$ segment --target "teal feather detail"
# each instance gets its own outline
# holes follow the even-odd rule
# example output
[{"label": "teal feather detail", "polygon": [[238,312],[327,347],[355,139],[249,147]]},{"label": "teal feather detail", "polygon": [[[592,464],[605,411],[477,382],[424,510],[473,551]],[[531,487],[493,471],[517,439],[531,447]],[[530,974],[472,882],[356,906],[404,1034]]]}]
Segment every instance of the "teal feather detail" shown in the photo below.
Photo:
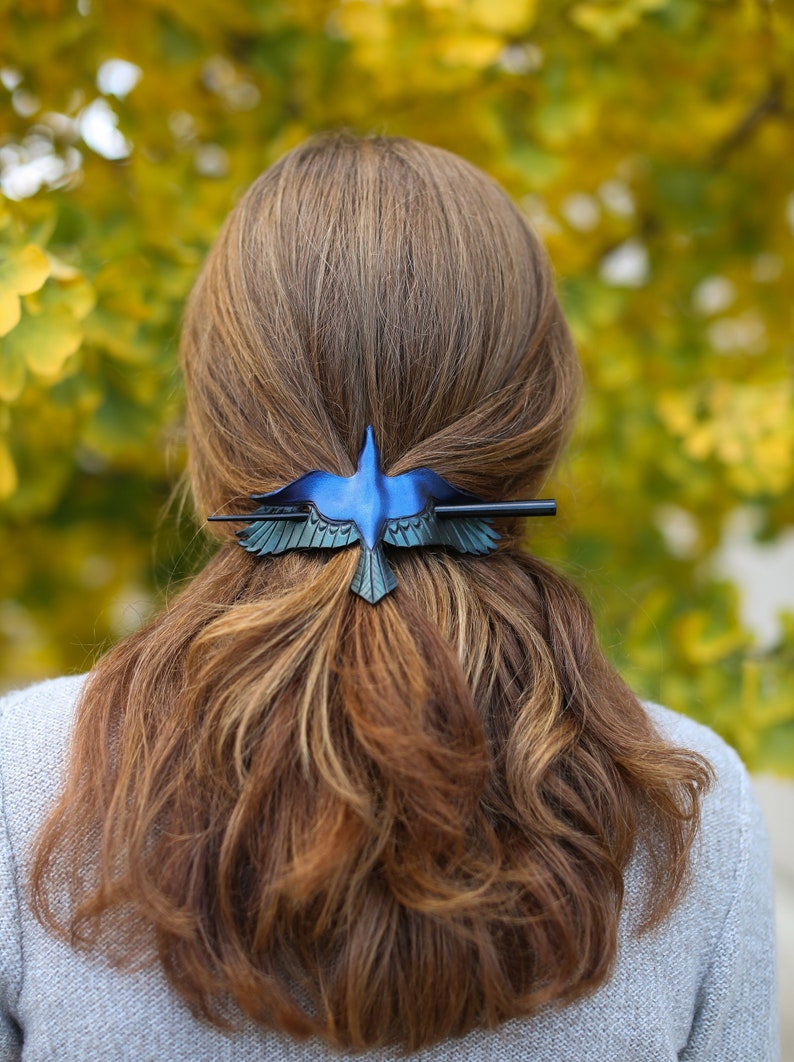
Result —
[{"label": "teal feather detail", "polygon": [[281,554],[293,549],[336,549],[359,543],[360,551],[358,565],[350,589],[373,605],[396,587],[397,581],[384,553],[382,543],[401,548],[428,546],[444,546],[462,553],[482,555],[495,549],[499,538],[487,519],[478,517],[438,518],[431,503],[419,514],[387,520],[383,529],[382,540],[371,550],[363,540],[355,521],[336,521],[325,518],[312,503],[307,503],[305,514],[295,506],[261,506],[252,516],[267,516],[237,532],[239,544],[250,553],[261,556]]},{"label": "teal feather detail", "polygon": [[351,584],[351,590],[373,605],[396,587],[397,581],[387,561],[381,545],[377,544],[372,551],[362,544],[360,551],[358,565]]},{"label": "teal feather detail", "polygon": [[325,520],[313,506],[307,512],[304,519],[278,519],[279,513],[295,513],[294,507],[272,507],[262,506],[255,515],[268,513],[272,519],[263,520],[237,532],[239,544],[248,551],[257,555],[278,554],[294,549],[315,548],[340,548],[357,542],[360,536],[353,521],[340,522]]},{"label": "teal feather detail", "polygon": [[387,521],[382,541],[397,547],[407,547],[436,545],[447,546],[459,552],[481,555],[495,550],[499,537],[487,519],[476,517],[462,517],[440,520],[430,505],[423,513]]}]

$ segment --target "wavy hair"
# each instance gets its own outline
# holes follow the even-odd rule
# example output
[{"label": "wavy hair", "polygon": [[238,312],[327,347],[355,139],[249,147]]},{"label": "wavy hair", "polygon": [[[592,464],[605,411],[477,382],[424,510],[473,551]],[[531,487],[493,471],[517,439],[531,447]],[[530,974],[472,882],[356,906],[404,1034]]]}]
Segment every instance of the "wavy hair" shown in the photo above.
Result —
[{"label": "wavy hair", "polygon": [[[354,1049],[396,1043],[409,1050],[577,997],[604,982],[614,963],[625,868],[636,850],[650,856],[645,927],[660,922],[682,894],[709,766],[693,753],[669,747],[597,646],[590,614],[577,590],[523,547],[521,524],[501,521],[499,551],[487,558],[451,555],[439,548],[393,551],[399,588],[373,607],[349,591],[357,550],[254,558],[236,546],[231,524],[210,525],[220,545],[207,565],[160,614],[109,652],[92,671],[80,699],[65,788],[38,836],[31,885],[37,916],[79,947],[100,948],[124,966],[156,954],[170,983],[198,1015],[222,1024],[241,1012],[264,1025]],[[581,376],[544,251],[520,213],[491,179],[453,154],[405,139],[334,137],[311,140],[260,175],[229,216],[188,301],[181,346],[188,401],[189,474],[198,513],[234,512],[249,492],[275,489],[311,468],[351,475],[366,424],[373,424],[390,474],[425,466],[489,500],[537,494],[569,434]]]}]

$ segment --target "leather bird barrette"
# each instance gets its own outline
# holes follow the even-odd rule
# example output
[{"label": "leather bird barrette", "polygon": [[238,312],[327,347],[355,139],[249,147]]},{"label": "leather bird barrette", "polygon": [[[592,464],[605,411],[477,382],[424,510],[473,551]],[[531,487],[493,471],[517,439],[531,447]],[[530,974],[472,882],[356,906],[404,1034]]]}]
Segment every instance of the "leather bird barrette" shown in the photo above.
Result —
[{"label": "leather bird barrette", "polygon": [[251,499],[264,504],[250,514],[208,516],[209,521],[246,521],[253,525],[236,532],[240,546],[255,555],[278,554],[295,549],[337,549],[360,543],[359,561],[350,589],[373,605],[398,585],[384,552],[383,543],[393,547],[445,546],[462,553],[481,555],[494,551],[500,536],[491,528],[490,517],[556,515],[556,502],[552,499],[511,502],[487,503],[468,491],[460,490],[429,468],[420,468],[391,477],[383,472],[372,426],[368,426],[354,476],[344,478],[325,471],[309,471],[284,487],[265,494],[251,494]]}]

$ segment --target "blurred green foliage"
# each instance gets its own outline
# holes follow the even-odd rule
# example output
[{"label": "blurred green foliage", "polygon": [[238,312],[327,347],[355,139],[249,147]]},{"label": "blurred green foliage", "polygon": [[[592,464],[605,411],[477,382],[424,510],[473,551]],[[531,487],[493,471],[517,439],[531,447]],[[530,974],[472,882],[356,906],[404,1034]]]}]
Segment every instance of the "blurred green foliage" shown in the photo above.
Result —
[{"label": "blurred green foliage", "polygon": [[284,151],[314,131],[335,128],[409,135],[455,150],[490,172],[513,193],[549,247],[589,380],[589,396],[571,458],[554,485],[562,515],[553,528],[532,529],[535,548],[573,573],[593,603],[606,648],[639,692],[703,719],[725,735],[753,767],[794,772],[794,620],[785,618],[760,640],[741,626],[738,591],[719,562],[729,517],[749,510],[756,539],[773,542],[793,523],[792,284],[794,277],[794,13],[776,0],[458,0],[134,0],[1,0],[0,15],[0,536],[0,665],[5,686],[89,664],[98,649],[124,634],[206,555],[200,536],[166,504],[181,466],[180,383],[174,368],[180,306],[222,218],[251,179]]}]

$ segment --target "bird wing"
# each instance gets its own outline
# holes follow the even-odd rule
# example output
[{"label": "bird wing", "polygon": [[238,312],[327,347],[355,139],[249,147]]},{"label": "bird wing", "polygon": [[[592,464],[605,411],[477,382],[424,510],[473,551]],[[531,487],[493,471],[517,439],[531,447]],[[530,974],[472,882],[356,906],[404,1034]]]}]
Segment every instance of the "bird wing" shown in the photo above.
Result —
[{"label": "bird wing", "polygon": [[330,549],[343,547],[356,542],[361,538],[354,521],[331,521],[322,516],[314,505],[310,504],[304,519],[279,519],[279,514],[299,512],[302,507],[294,506],[261,506],[253,515],[268,515],[267,519],[259,520],[236,533],[240,543],[247,551],[258,555],[279,554],[291,549],[306,548]]},{"label": "bird wing", "polygon": [[431,502],[423,511],[415,515],[387,520],[383,535],[383,541],[393,546],[404,547],[435,545],[447,546],[459,552],[482,555],[494,550],[500,537],[492,528],[489,520],[478,517],[438,517]]}]

